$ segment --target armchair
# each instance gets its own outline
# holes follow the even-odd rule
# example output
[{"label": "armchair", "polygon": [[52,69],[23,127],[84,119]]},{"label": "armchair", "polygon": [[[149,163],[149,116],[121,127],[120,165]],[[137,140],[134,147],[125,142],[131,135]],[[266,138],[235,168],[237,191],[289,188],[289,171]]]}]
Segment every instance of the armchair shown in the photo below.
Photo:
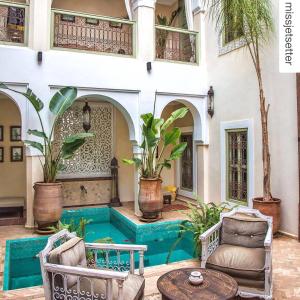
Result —
[{"label": "armchair", "polygon": [[272,299],[272,218],[261,214],[258,210],[245,208],[236,208],[229,212],[222,214],[219,222],[199,237],[202,244],[202,252],[201,267],[212,269],[226,273],[234,278],[237,282],[239,286],[238,295],[245,298],[257,297],[267,299]]},{"label": "armchair", "polygon": [[[39,253],[45,296],[46,300],[64,299],[73,300],[77,299],[84,300],[141,300],[143,297],[145,282],[143,275],[144,271],[144,253],[147,249],[147,246],[120,244],[106,244],[86,243],[81,239],[66,230],[62,230],[49,238],[46,247]],[[95,268],[88,268],[87,253],[93,258],[94,262]],[[135,270],[135,252],[139,252],[139,265],[137,273]]]}]

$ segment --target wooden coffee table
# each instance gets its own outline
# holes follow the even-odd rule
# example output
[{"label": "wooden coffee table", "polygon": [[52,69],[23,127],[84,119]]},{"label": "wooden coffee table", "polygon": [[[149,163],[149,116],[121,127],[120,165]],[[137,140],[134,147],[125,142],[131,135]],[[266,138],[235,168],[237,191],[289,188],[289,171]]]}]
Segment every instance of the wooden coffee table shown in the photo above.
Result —
[{"label": "wooden coffee table", "polygon": [[[173,270],[163,275],[158,279],[157,286],[162,295],[162,300],[224,300],[235,299],[238,288],[237,282],[231,277],[223,273],[212,270],[199,268],[183,268],[181,269]],[[202,284],[198,286],[193,286],[189,281],[189,276],[192,271],[199,271],[202,273],[204,280]]]}]

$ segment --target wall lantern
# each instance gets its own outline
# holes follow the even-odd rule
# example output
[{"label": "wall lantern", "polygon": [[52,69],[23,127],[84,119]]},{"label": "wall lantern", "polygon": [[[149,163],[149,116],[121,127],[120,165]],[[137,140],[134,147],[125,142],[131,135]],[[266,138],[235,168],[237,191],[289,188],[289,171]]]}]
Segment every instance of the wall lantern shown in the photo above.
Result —
[{"label": "wall lantern", "polygon": [[85,132],[88,132],[90,130],[91,126],[91,107],[89,106],[87,101],[86,100],[85,105],[83,108],[83,130],[84,128]]},{"label": "wall lantern", "polygon": [[212,116],[213,118],[214,112],[214,91],[212,86],[210,86],[210,88],[207,94],[208,98],[208,107],[207,111],[211,118]]}]

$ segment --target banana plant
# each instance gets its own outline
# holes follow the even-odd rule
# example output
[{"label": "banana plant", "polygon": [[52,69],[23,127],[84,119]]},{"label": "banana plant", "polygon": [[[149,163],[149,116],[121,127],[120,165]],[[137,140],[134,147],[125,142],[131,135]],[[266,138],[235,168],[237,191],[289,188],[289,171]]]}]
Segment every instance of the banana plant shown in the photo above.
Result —
[{"label": "banana plant", "polygon": [[87,138],[95,136],[91,133],[79,133],[66,137],[57,151],[54,150],[54,146],[52,141],[55,127],[59,118],[63,115],[65,111],[71,107],[77,97],[77,89],[73,87],[65,87],[56,92],[50,101],[49,105],[49,109],[54,116],[54,121],[49,134],[46,133],[41,114],[44,107],[43,101],[36,96],[29,87],[25,93],[14,90],[8,87],[4,84],[0,82],[0,88],[7,89],[22,95],[32,104],[37,114],[41,126],[41,130],[33,129],[35,130],[28,130],[28,134],[42,140],[41,142],[30,140],[25,140],[24,143],[29,146],[38,150],[44,158],[43,163],[41,159],[40,161],[42,165],[45,183],[55,183],[58,172],[64,168],[62,161],[73,157],[75,153],[85,142]]},{"label": "banana plant", "polygon": [[[167,130],[176,120],[184,117],[187,113],[189,109],[185,108],[176,109],[166,121],[161,118],[154,118],[154,113],[151,113],[140,115],[143,122],[142,129],[143,142],[139,147],[142,151],[141,158],[123,159],[123,162],[127,164],[136,165],[140,172],[141,178],[160,178],[163,168],[171,169],[171,162],[181,157],[182,154],[187,147],[187,143],[177,143],[180,140],[181,132],[177,126],[170,130]],[[163,155],[168,147],[172,147],[171,153],[167,158]],[[158,154],[158,146],[161,145],[161,149]]]}]

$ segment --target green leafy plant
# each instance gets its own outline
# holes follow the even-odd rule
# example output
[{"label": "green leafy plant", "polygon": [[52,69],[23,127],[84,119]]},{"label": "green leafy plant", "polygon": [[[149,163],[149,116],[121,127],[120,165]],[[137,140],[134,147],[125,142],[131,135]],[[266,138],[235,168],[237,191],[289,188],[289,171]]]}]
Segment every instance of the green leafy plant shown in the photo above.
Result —
[{"label": "green leafy plant", "polygon": [[200,236],[209,229],[213,226],[219,222],[221,213],[225,210],[229,210],[229,205],[225,202],[219,205],[214,203],[210,203],[206,204],[199,198],[197,198],[197,204],[195,205],[189,204],[189,211],[186,215],[188,220],[183,220],[179,226],[179,231],[178,236],[176,240],[172,246],[167,256],[166,263],[169,263],[171,256],[173,252],[177,246],[183,239],[187,233],[191,233],[193,235],[194,247],[194,254],[200,257],[201,253],[201,249]]},{"label": "green leafy plant", "polygon": [[44,182],[49,183],[56,181],[57,173],[64,168],[61,160],[71,159],[75,153],[85,142],[86,138],[93,137],[95,134],[85,132],[72,135],[65,138],[58,150],[54,151],[54,145],[52,141],[54,133],[54,130],[59,118],[63,115],[66,110],[70,108],[77,98],[77,89],[73,87],[65,87],[59,90],[51,99],[49,105],[49,109],[54,116],[54,120],[49,135],[46,133],[44,124],[40,113],[44,107],[44,103],[28,88],[25,93],[11,89],[4,84],[0,82],[0,88],[7,89],[20,94],[27,98],[34,108],[37,114],[40,124],[41,130],[33,129],[35,130],[28,130],[28,134],[29,134],[43,141],[39,142],[31,140],[25,140],[24,143],[36,149],[41,152],[44,158],[43,162],[41,161],[44,177]]},{"label": "green leafy plant", "polygon": [[[143,143],[139,146],[142,151],[141,158],[123,159],[123,162],[129,164],[135,164],[140,171],[141,178],[149,178],[153,179],[160,178],[163,168],[171,169],[171,161],[177,160],[181,156],[187,145],[187,143],[179,143],[181,132],[179,128],[175,127],[171,130],[167,131],[170,125],[174,123],[178,119],[182,118],[187,114],[188,110],[186,107],[175,110],[165,122],[163,118],[155,118],[153,113],[151,113],[140,115],[143,122],[142,129]],[[167,148],[173,146],[170,156],[166,158],[163,156]],[[162,144],[161,151],[157,153],[160,142]]]},{"label": "green leafy plant", "polygon": [[[82,217],[77,223],[72,219],[71,218],[70,223],[63,223],[59,221],[56,226],[52,226],[48,228],[55,233],[56,233],[64,229],[66,229],[70,232],[75,232],[77,236],[85,240],[87,235],[86,230],[86,226],[92,221],[86,219]],[[88,264],[91,267],[95,267],[96,265],[95,253],[92,253],[94,252],[90,250],[86,253]],[[113,239],[110,237],[103,237],[105,238],[96,239],[94,242],[96,243],[105,244],[109,244],[113,243]],[[100,251],[100,255],[104,258],[105,258],[104,254],[105,255],[104,251]]]},{"label": "green leafy plant", "polygon": [[268,120],[269,106],[271,105],[266,102],[264,87],[261,59],[261,52],[263,47],[269,43],[274,31],[274,25],[272,11],[272,0],[204,0],[204,5],[208,7],[208,15],[216,22],[216,31],[220,32],[225,35],[228,26],[228,22],[234,22],[234,29],[240,31],[243,29],[243,38],[247,49],[252,61],[257,79],[259,92],[260,114],[262,133],[262,149],[263,171],[263,201],[272,201],[271,184],[270,185],[271,176],[271,166],[269,144]]}]

